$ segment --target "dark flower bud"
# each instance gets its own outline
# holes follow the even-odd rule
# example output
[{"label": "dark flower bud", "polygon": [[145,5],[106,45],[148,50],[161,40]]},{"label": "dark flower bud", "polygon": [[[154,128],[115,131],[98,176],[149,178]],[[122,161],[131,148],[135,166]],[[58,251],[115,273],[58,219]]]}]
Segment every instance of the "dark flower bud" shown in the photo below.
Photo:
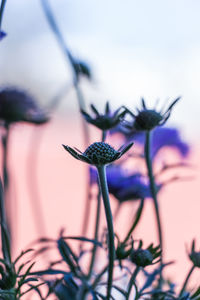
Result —
[{"label": "dark flower bud", "polygon": [[36,124],[40,124],[44,123],[48,121],[48,117],[47,116],[37,105],[34,99],[27,93],[23,91],[15,89],[16,88],[5,88],[0,91],[0,119],[8,123],[21,122],[27,122]]},{"label": "dark flower bud", "polygon": [[195,240],[193,240],[192,244],[191,253],[189,255],[190,260],[193,262],[194,266],[200,268],[200,251],[195,251]]},{"label": "dark flower bud", "polygon": [[74,60],[73,65],[77,78],[80,78],[78,77],[83,76],[90,80],[92,79],[91,69],[90,68],[85,62],[81,61]]},{"label": "dark flower bud", "polygon": [[130,256],[131,261],[137,265],[138,266],[144,267],[148,265],[151,265],[153,261],[154,258],[152,254],[149,250],[138,249],[138,250],[133,251]]},{"label": "dark flower bud", "polygon": [[[145,267],[156,263],[160,260],[159,257],[160,257],[161,253],[160,246],[153,247],[153,244],[152,244],[146,249],[142,249],[142,241],[140,241],[138,249],[133,249],[130,255],[130,260],[138,266],[141,267]],[[155,259],[157,259],[158,257],[158,260]]]},{"label": "dark flower bud", "polygon": [[126,126],[130,131],[130,129],[134,129],[140,131],[149,131],[155,128],[155,127],[164,125],[170,116],[172,109],[177,102],[179,101],[180,97],[176,98],[171,104],[163,113],[162,109],[161,111],[157,111],[154,109],[148,109],[146,106],[144,99],[142,99],[142,108],[141,110],[137,109],[137,114],[132,113],[131,111],[126,108],[126,109],[134,119],[134,121],[132,122],[127,122]]},{"label": "dark flower bud", "polygon": [[155,127],[159,125],[163,118],[161,114],[153,110],[143,110],[137,115],[135,119],[134,126],[136,130],[151,130]]},{"label": "dark flower bud", "polygon": [[132,246],[128,248],[126,244],[122,243],[121,244],[119,243],[116,250],[116,259],[121,260],[127,258],[130,254],[132,250]]},{"label": "dark flower bud", "polygon": [[91,105],[91,108],[94,114],[94,116],[90,115],[86,112],[83,110],[81,110],[81,112],[83,116],[88,123],[92,124],[102,130],[109,130],[117,125],[121,122],[124,117],[126,113],[126,110],[122,109],[121,107],[112,113],[110,110],[109,102],[107,102],[105,108],[105,112],[104,114],[100,114],[94,105]]}]

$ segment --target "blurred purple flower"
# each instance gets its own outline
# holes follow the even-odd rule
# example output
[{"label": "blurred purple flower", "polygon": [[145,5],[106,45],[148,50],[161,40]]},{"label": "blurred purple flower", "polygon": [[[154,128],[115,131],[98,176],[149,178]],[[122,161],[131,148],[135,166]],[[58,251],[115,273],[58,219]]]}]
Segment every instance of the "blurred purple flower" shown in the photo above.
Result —
[{"label": "blurred purple flower", "polygon": [[[163,127],[156,127],[152,132],[152,145],[151,154],[153,158],[154,158],[161,148],[166,147],[170,147],[176,149],[182,157],[186,157],[189,153],[190,148],[189,147],[189,146],[186,142],[182,140],[179,130],[175,128]],[[136,143],[140,144],[144,144],[145,140],[145,133],[143,132],[139,132],[135,130],[133,131],[128,130],[127,128],[122,125],[119,125],[118,127],[111,131],[111,134],[118,133],[122,134],[128,142],[129,141],[133,141]]]},{"label": "blurred purple flower", "polygon": [[7,34],[5,32],[1,31],[0,32],[0,42]]},{"label": "blurred purple flower", "polygon": [[47,116],[37,105],[34,98],[31,96],[26,92],[13,88],[5,88],[1,90],[0,91],[0,119],[6,122],[6,123],[23,122],[27,122],[36,124],[40,124],[44,123],[48,121],[48,117]]},{"label": "blurred purple flower", "polygon": [[[120,203],[131,200],[137,200],[143,198],[151,197],[151,194],[150,189],[145,177],[142,174],[138,173],[129,174],[119,166],[113,165],[111,165],[107,167],[107,178],[109,193],[113,195]],[[90,168],[90,183],[93,184],[97,183],[97,173],[95,169],[94,168]]]}]

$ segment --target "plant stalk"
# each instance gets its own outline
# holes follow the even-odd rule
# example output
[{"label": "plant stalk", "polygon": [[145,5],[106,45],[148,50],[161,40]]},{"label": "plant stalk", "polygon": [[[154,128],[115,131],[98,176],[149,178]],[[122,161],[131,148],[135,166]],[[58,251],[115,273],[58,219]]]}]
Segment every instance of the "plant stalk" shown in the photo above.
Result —
[{"label": "plant stalk", "polygon": [[186,277],[185,281],[184,282],[181,290],[179,294],[179,297],[181,297],[186,288],[188,282],[191,275],[195,268],[195,265],[193,265],[189,271],[187,276]]},{"label": "plant stalk", "polygon": [[128,241],[132,233],[137,225],[139,221],[143,210],[144,204],[144,198],[142,198],[141,201],[140,205],[137,212],[135,219],[132,226],[131,227],[124,240],[123,243],[124,244]]},{"label": "plant stalk", "polygon": [[[155,212],[155,215],[157,223],[158,237],[161,250],[160,264],[162,267],[163,261],[163,248],[162,231],[161,222],[160,218],[159,207],[157,199],[157,194],[155,181],[154,177],[153,172],[151,157],[151,131],[146,131],[145,150],[145,158],[148,174],[149,179],[150,183],[150,188],[153,200]],[[160,274],[159,283],[159,287],[161,286],[162,280],[162,268],[160,268]]]},{"label": "plant stalk", "polygon": [[7,224],[6,218],[6,214],[4,200],[4,196],[3,187],[1,179],[0,180],[0,213],[1,231],[1,240],[3,257],[8,264],[11,264],[10,238],[8,229]]},{"label": "plant stalk", "polygon": [[112,286],[113,276],[114,262],[115,256],[114,235],[113,223],[112,218],[112,214],[110,204],[108,188],[106,177],[106,173],[105,168],[107,168],[103,165],[97,167],[99,180],[99,184],[101,189],[102,196],[104,204],[106,218],[108,231],[108,247],[109,257],[108,276],[107,295],[107,299],[110,299],[111,292]]},{"label": "plant stalk", "polygon": [[129,299],[132,289],[133,285],[137,288],[135,284],[135,281],[136,277],[138,274],[140,270],[140,268],[138,265],[135,269],[135,270],[132,275],[129,281],[127,293],[126,300],[130,300]]},{"label": "plant stalk", "polygon": [[[99,189],[97,197],[97,204],[96,219],[95,232],[94,236],[94,240],[97,241],[98,239],[99,228],[100,220],[101,203],[101,193],[100,189]],[[90,270],[89,268],[88,278],[90,278],[90,276],[91,276],[95,261],[97,248],[99,246],[96,244],[94,244],[92,252],[92,256],[90,264]]]}]

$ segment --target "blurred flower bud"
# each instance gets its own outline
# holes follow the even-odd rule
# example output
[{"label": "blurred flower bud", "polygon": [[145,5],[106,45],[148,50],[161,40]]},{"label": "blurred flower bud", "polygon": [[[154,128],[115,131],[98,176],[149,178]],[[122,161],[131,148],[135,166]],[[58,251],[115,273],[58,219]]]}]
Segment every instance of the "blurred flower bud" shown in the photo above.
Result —
[{"label": "blurred flower bud", "polygon": [[6,122],[6,123],[23,122],[27,122],[37,124],[42,124],[47,122],[49,118],[47,116],[37,105],[33,97],[32,97],[26,92],[13,88],[3,88],[5,89],[0,90],[0,119]]},{"label": "blurred flower bud", "polygon": [[193,262],[194,266],[200,268],[200,251],[195,251],[195,240],[193,240],[191,249],[191,253],[189,255],[190,260]]}]

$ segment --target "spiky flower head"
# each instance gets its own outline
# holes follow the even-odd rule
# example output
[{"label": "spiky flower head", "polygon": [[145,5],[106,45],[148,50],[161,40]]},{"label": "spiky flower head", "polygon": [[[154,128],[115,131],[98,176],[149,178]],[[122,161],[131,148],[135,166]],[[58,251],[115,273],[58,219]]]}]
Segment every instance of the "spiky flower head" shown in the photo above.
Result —
[{"label": "spiky flower head", "polygon": [[194,266],[200,268],[200,251],[195,251],[195,240],[193,240],[191,249],[191,253],[189,255],[190,260],[193,262]]},{"label": "spiky flower head", "polygon": [[121,242],[118,236],[116,234],[117,242],[116,255],[116,259],[118,259],[120,261],[127,258],[130,255],[133,248],[133,240],[131,239],[130,243],[129,241],[125,242]]},{"label": "spiky flower head", "polygon": [[100,114],[94,105],[91,104],[91,110],[93,111],[94,115],[94,116],[89,115],[88,113],[83,110],[81,110],[81,112],[85,119],[88,123],[92,124],[102,130],[109,130],[117,125],[121,122],[125,115],[127,113],[125,109],[122,109],[122,107],[118,108],[115,112],[112,113],[110,110],[109,102],[106,102],[105,111],[105,113],[104,114]]},{"label": "spiky flower head", "polygon": [[161,253],[160,246],[153,247],[153,244],[151,244],[148,248],[144,249],[142,249],[142,241],[140,241],[138,249],[135,250],[133,249],[130,255],[130,260],[138,266],[141,267],[146,267],[146,266],[154,264],[160,261],[160,259],[156,260],[156,259],[160,257]]},{"label": "spiky flower head", "polygon": [[8,123],[21,122],[27,122],[36,124],[40,124],[44,123],[48,121],[48,118],[46,114],[40,109],[39,108],[36,103],[32,96],[31,96],[26,92],[13,88],[5,88],[1,90],[0,91],[0,119]]},{"label": "spiky flower head", "polygon": [[118,159],[126,152],[132,147],[133,143],[131,143],[126,146],[122,148],[122,147],[118,150],[116,150],[108,144],[103,142],[96,142],[92,144],[83,152],[75,148],[74,149],[68,146],[64,145],[63,144],[64,149],[70,153],[71,155],[77,159],[92,165],[98,166],[110,164],[111,163]]},{"label": "spiky flower head", "polygon": [[127,128],[133,129],[140,131],[149,131],[155,128],[155,127],[164,125],[170,116],[172,109],[176,103],[180,100],[180,96],[173,101],[165,111],[164,112],[162,108],[159,112],[154,109],[148,109],[145,102],[143,98],[142,97],[141,103],[142,101],[142,108],[141,110],[137,109],[137,114],[132,113],[131,111],[127,109],[127,110],[131,115],[134,119],[133,123],[127,123]]}]

